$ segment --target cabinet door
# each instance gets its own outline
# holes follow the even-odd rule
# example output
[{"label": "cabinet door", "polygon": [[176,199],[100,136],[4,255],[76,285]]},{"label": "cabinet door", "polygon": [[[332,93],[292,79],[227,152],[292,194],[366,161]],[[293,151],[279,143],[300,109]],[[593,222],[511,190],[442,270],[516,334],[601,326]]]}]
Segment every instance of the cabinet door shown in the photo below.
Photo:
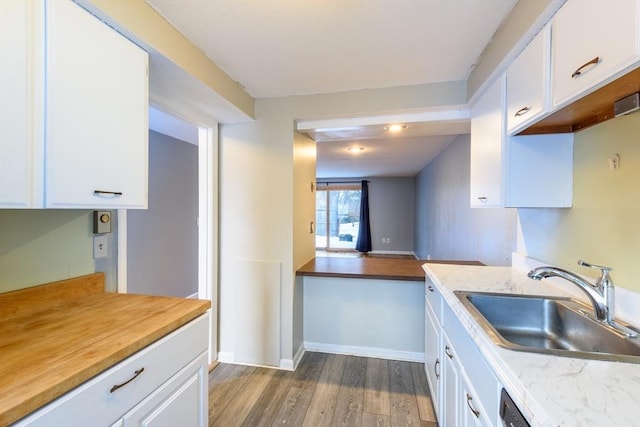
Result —
[{"label": "cabinet door", "polygon": [[489,426],[493,425],[489,421],[477,397],[476,393],[471,386],[471,385],[464,372],[462,372],[461,379],[461,400],[460,404],[461,414],[460,412],[461,424],[464,427],[478,427]]},{"label": "cabinet door", "polygon": [[46,1],[46,22],[47,28],[45,157],[46,161],[45,194],[45,206],[58,208],[103,206],[127,208],[147,208],[148,132],[147,53],[72,1]]},{"label": "cabinet door", "polygon": [[431,307],[427,301],[425,305],[425,370],[430,389],[434,409],[437,417],[440,417],[441,372],[442,368],[441,357],[441,337],[440,326],[436,321]]},{"label": "cabinet door", "polygon": [[507,131],[511,134],[519,132],[548,110],[550,64],[549,60],[550,38],[550,28],[548,25],[537,35],[509,67],[506,74]]},{"label": "cabinet door", "polygon": [[506,148],[503,143],[505,138],[504,113],[504,93],[505,79],[503,75],[492,84],[473,106],[471,110],[470,187],[470,207],[499,207],[503,205],[503,158]]},{"label": "cabinet door", "polygon": [[41,73],[38,73],[37,60],[44,55],[42,26],[33,25],[38,18],[43,19],[42,5],[36,2],[16,1],[0,1],[0,204],[0,208],[17,208],[42,207],[42,139],[41,135],[42,109],[35,99],[42,99]]},{"label": "cabinet door", "polygon": [[460,388],[460,371],[461,373],[460,363],[448,338],[444,332],[442,337],[443,343],[443,378],[442,409],[442,414],[441,425],[450,426],[459,426],[460,402],[461,393]]},{"label": "cabinet door", "polygon": [[563,105],[595,88],[599,84],[630,67],[639,60],[640,50],[639,18],[640,2],[636,0],[594,0],[588,1],[568,0],[557,13],[552,22],[553,106]]},{"label": "cabinet door", "polygon": [[123,427],[143,426],[148,427],[171,427],[175,426],[192,427],[205,427],[208,423],[208,391],[207,352],[205,351],[198,358],[168,381],[131,411],[123,419]]}]

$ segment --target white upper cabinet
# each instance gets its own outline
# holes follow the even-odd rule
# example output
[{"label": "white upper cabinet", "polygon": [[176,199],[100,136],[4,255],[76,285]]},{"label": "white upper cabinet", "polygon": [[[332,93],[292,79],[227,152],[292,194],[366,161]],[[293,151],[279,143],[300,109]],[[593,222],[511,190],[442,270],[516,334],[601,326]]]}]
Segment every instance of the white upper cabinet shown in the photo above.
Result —
[{"label": "white upper cabinet", "polygon": [[72,1],[59,0],[42,2],[0,2],[0,100],[0,208],[147,208],[148,137],[148,115],[147,53]]},{"label": "white upper cabinet", "polygon": [[0,203],[0,208],[18,208],[37,207],[42,205],[42,197],[36,198],[35,193],[42,195],[43,168],[42,163],[42,109],[35,101],[39,89],[39,99],[42,99],[42,85],[36,86],[37,81],[42,81],[42,74],[37,72],[38,68],[36,50],[41,53],[40,57],[44,60],[42,25],[37,28],[31,24],[39,18],[43,20],[43,8],[37,2],[17,1],[0,1]]},{"label": "white upper cabinet", "polygon": [[546,26],[530,43],[509,67],[506,73],[507,131],[510,135],[519,132],[549,110],[550,45],[550,27]]},{"label": "white upper cabinet", "polygon": [[481,96],[471,109],[470,185],[470,207],[572,207],[573,172],[573,134],[556,134],[507,137],[504,113],[505,109],[505,76],[501,75]]},{"label": "white upper cabinet", "polygon": [[470,207],[504,207],[504,191],[503,186],[505,145],[504,106],[505,80],[504,75],[493,83],[471,108],[471,144],[470,149],[471,153],[470,168]]},{"label": "white upper cabinet", "polygon": [[640,0],[568,0],[557,13],[552,21],[552,79],[553,107],[563,106],[637,65],[640,59]]},{"label": "white upper cabinet", "polygon": [[46,124],[45,140],[46,152],[45,206],[58,208],[106,206],[124,208],[147,208],[148,106],[147,79],[147,53],[80,7],[69,1],[52,1],[47,3]]}]

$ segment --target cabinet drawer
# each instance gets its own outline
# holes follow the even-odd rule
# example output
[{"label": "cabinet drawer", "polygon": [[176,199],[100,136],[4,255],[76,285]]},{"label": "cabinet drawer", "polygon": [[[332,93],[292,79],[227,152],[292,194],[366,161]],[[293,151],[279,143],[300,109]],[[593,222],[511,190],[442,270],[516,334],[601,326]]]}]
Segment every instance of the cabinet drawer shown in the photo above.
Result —
[{"label": "cabinet drawer", "polygon": [[43,426],[62,425],[67,426],[110,425],[116,422],[123,415],[155,390],[205,350],[208,346],[209,314],[207,313],[161,339],[57,399],[18,422],[16,426]]},{"label": "cabinet drawer", "polygon": [[442,323],[442,297],[439,290],[430,278],[426,275],[425,290],[426,300],[431,307],[436,317],[437,323]]}]

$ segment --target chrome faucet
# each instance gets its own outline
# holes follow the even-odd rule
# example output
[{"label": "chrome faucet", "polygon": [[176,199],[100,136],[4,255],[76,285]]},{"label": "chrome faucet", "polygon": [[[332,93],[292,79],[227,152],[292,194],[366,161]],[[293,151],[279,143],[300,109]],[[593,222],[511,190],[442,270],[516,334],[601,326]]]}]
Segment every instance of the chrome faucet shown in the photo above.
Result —
[{"label": "chrome faucet", "polygon": [[636,337],[638,333],[626,327],[615,322],[614,309],[614,285],[609,273],[612,269],[611,268],[587,263],[579,259],[578,265],[590,268],[598,269],[602,272],[597,281],[595,286],[576,274],[560,268],[549,266],[543,266],[532,269],[528,274],[528,277],[535,280],[539,280],[550,277],[560,277],[576,285],[586,294],[592,305],[594,310],[595,320],[608,325],[612,327],[627,337]]}]

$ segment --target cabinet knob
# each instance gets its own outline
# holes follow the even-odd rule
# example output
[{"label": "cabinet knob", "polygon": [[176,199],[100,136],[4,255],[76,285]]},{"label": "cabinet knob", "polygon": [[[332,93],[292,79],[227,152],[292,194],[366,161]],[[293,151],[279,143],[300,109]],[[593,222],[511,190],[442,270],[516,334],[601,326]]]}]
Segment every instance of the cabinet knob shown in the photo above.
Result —
[{"label": "cabinet knob", "polygon": [[434,288],[430,285],[429,284],[428,289],[431,293],[432,292],[434,291]]},{"label": "cabinet knob", "polygon": [[597,56],[579,67],[572,73],[571,78],[576,78],[582,75],[584,69],[589,66],[591,65],[595,65],[600,64],[601,60],[599,56]]}]

